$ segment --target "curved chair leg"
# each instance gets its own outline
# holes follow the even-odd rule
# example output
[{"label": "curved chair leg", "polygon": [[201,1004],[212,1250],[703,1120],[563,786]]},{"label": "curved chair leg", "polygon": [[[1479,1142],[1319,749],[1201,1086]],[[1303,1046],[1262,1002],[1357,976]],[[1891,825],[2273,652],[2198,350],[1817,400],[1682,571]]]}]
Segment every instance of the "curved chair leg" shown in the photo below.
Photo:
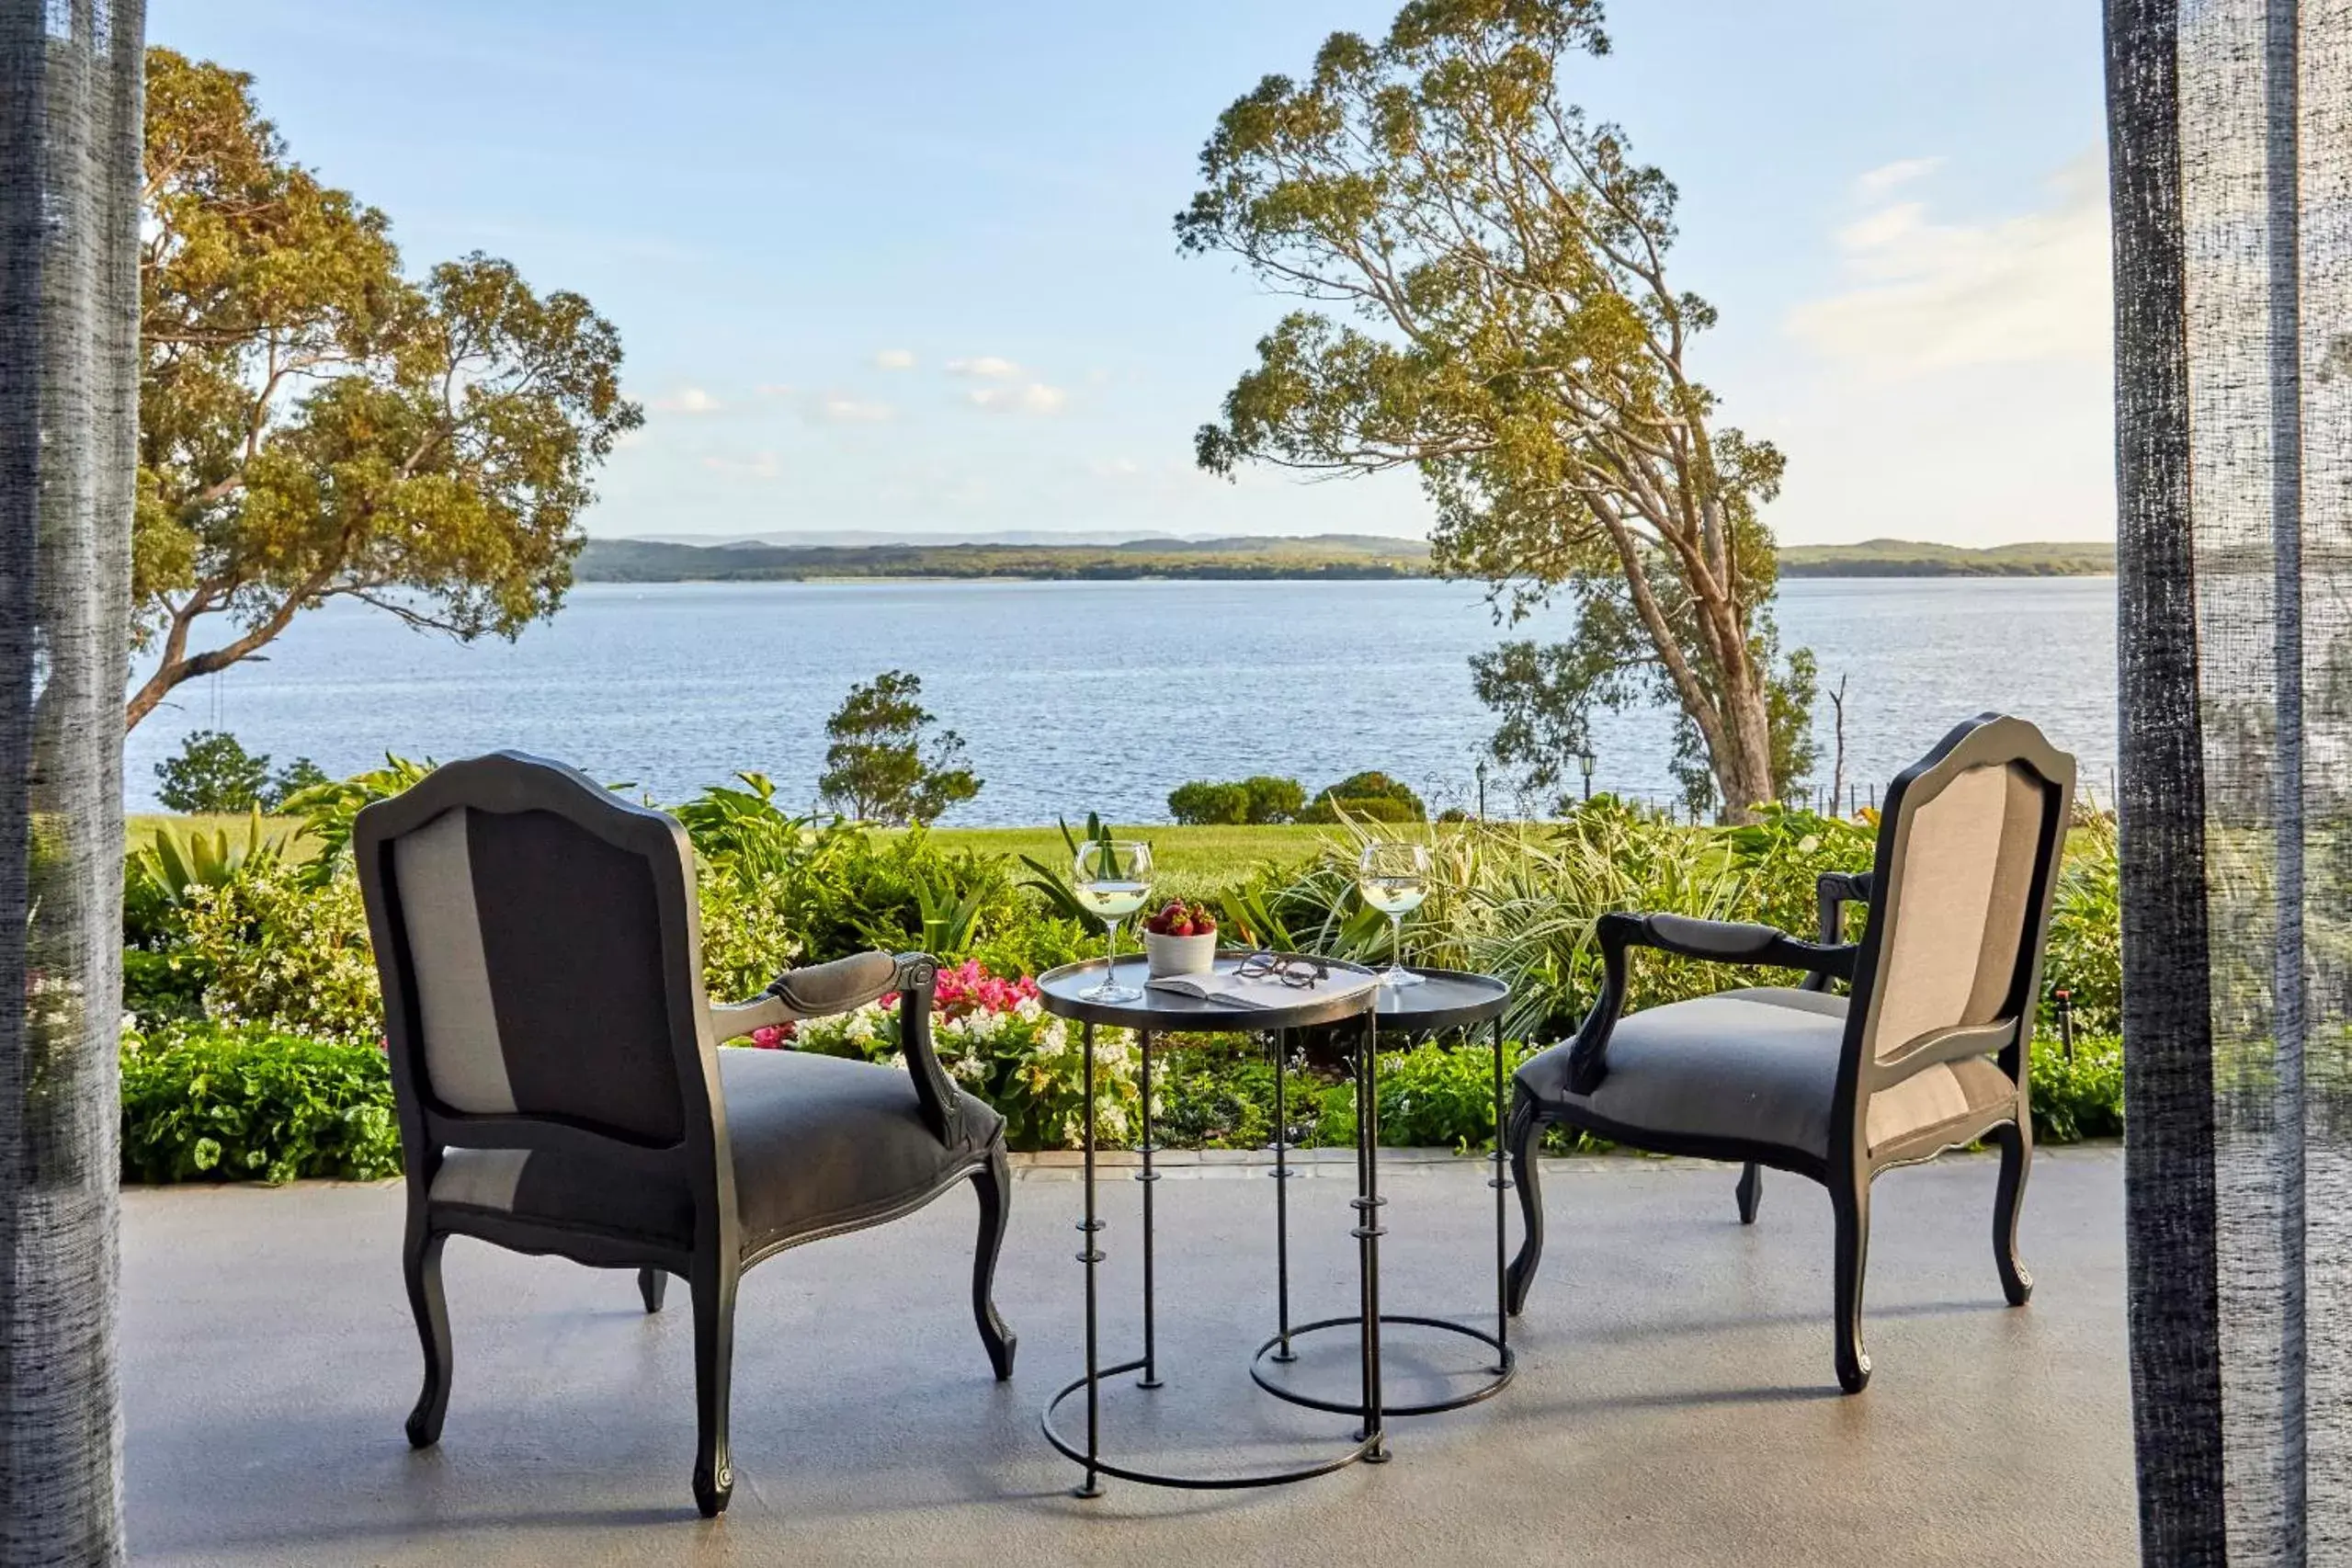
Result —
[{"label": "curved chair leg", "polygon": [[1000,1316],[993,1301],[993,1282],[1000,1249],[1008,1224],[1011,1196],[1009,1164],[1006,1151],[1000,1146],[994,1151],[988,1165],[971,1177],[979,1199],[979,1230],[973,1264],[972,1303],[975,1319],[997,1381],[1006,1381],[1012,1374],[1017,1340]]},{"label": "curved chair leg", "polygon": [[1509,1267],[1506,1278],[1506,1305],[1511,1315],[1520,1314],[1540,1262],[1543,1245],[1543,1220],[1538,1162],[1535,1156],[1544,1128],[1535,1102],[1522,1091],[1517,1099],[1505,1132],[1510,1153],[1512,1179],[1519,1197],[1523,1224],[1523,1239],[1520,1250]]},{"label": "curved chair leg", "polygon": [[697,1505],[704,1517],[715,1517],[726,1508],[733,1482],[728,1442],[733,1336],[737,1271],[730,1259],[709,1264],[698,1259],[691,1283],[695,1325],[695,1356],[698,1409],[698,1452],[692,1481]]},{"label": "curved chair leg", "polygon": [[1760,1205],[1762,1191],[1761,1167],[1755,1161],[1744,1163],[1743,1173],[1734,1192],[1741,1223],[1747,1226],[1755,1223]]},{"label": "curved chair leg", "polygon": [[668,1278],[667,1273],[663,1270],[647,1267],[638,1270],[638,1283],[645,1312],[650,1314],[661,1312],[664,1306]]},{"label": "curved chair leg", "polygon": [[425,1376],[421,1393],[404,1426],[411,1446],[423,1449],[436,1444],[442,1431],[450,1386],[452,1350],[440,1266],[446,1234],[426,1231],[420,1221],[413,1220],[403,1245],[403,1273],[423,1352]]},{"label": "curved chair leg", "polygon": [[1858,1392],[1869,1383],[1872,1364],[1864,1347],[1862,1331],[1863,1288],[1867,1264],[1869,1195],[1867,1180],[1848,1176],[1843,1182],[1833,1182],[1831,1189],[1835,1228],[1835,1340],[1836,1374],[1841,1387],[1847,1394]]},{"label": "curved chair leg", "polygon": [[2023,1306],[2030,1297],[2033,1278],[2017,1256],[2016,1226],[2031,1165],[2031,1134],[2028,1127],[2012,1123],[1988,1135],[2001,1147],[2002,1157],[1993,1219],[1994,1250],[2005,1300],[2012,1306]]}]

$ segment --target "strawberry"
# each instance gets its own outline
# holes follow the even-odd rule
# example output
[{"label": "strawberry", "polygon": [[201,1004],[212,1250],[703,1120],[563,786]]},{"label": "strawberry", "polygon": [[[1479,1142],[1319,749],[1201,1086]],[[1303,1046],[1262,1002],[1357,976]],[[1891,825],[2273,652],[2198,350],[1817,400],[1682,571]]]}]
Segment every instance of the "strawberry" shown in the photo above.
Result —
[{"label": "strawberry", "polygon": [[1195,935],[1195,929],[1189,919],[1181,918],[1169,925],[1164,935],[1178,937],[1187,937]]}]

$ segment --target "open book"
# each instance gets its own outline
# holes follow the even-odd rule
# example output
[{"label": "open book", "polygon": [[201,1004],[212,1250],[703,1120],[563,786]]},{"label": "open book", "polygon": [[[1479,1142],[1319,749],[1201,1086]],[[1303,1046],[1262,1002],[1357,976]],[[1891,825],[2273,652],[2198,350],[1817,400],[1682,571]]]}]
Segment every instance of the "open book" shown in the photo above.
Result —
[{"label": "open book", "polygon": [[1228,971],[1152,978],[1147,983],[1150,988],[1239,1007],[1267,1009],[1300,1006],[1313,1002],[1354,995],[1378,987],[1378,975],[1347,969],[1333,968],[1311,987],[1286,984],[1272,976],[1244,979]]}]

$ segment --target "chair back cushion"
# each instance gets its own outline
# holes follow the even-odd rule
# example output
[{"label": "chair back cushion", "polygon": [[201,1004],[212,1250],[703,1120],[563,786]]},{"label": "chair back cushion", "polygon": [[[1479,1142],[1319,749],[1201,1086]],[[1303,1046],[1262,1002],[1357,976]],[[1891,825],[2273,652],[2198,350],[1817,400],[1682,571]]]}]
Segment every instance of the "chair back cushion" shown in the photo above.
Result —
[{"label": "chair back cushion", "polygon": [[[496,756],[454,766],[480,771],[489,790],[453,789],[440,774],[418,786],[449,798],[443,808],[387,834],[381,816],[359,844],[364,881],[380,933],[395,938],[380,957],[391,1016],[395,991],[412,1002],[406,1016],[412,1067],[432,1100],[451,1112],[562,1119],[643,1142],[671,1143],[681,1137],[684,1113],[674,990],[679,946],[665,943],[661,880],[690,885],[691,872],[673,835],[598,833],[591,824],[604,806],[633,818],[642,812],[579,778],[590,795],[566,801],[560,790],[577,776],[530,758]],[[539,776],[504,777],[498,764],[540,770]]]},{"label": "chair back cushion", "polygon": [[[1971,722],[1904,777],[1881,829],[1878,956],[1869,1046],[1880,1061],[1898,1055],[1937,1031],[2004,1022],[2031,1009],[2030,987],[2051,898],[2073,778],[2072,760],[2050,748],[2031,725],[2005,719]],[[1965,733],[1965,751],[1954,744]]]}]

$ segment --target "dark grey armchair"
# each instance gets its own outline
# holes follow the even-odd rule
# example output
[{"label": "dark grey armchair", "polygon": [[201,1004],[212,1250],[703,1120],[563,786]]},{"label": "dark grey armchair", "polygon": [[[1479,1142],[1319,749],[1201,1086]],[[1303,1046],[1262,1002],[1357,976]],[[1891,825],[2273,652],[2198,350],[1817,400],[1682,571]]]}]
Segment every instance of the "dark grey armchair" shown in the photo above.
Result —
[{"label": "dark grey armchair", "polygon": [[[403,1268],[426,1359],[423,1392],[406,1425],[413,1445],[437,1442],[449,1400],[451,1350],[438,1259],[452,1233],[600,1267],[637,1269],[646,1311],[659,1311],[668,1275],[686,1278],[693,1300],[699,1440],[693,1490],[705,1516],[723,1510],[732,1489],[728,1418],[735,1290],[741,1272],[792,1246],[901,1217],[968,1177],[979,1192],[980,1231],[971,1284],[973,1312],[997,1379],[1010,1377],[1016,1343],[993,1307],[993,1278],[1011,1196],[1001,1118],[952,1085],[934,1055],[927,1019],[936,965],[927,956],[870,953],[783,974],[756,1000],[713,1008],[701,985],[699,910],[690,846],[673,818],[628,803],[568,767],[506,752],[453,764],[359,814],[353,841],[381,981],[408,1193]],[[717,1047],[762,1026],[845,1010],[899,991],[906,1069],[804,1053]]]},{"label": "dark grey armchair", "polygon": [[[1767,927],[1664,915],[1603,915],[1596,925],[1605,986],[1576,1036],[1520,1067],[1508,1137],[1526,1236],[1507,1279],[1509,1310],[1521,1310],[1542,1256],[1543,1231],[1536,1149],[1545,1125],[1560,1122],[1635,1148],[1743,1163],[1736,1196],[1743,1223],[1756,1218],[1763,1165],[1791,1171],[1826,1185],[1835,1217],[1835,1351],[1840,1386],[1858,1392],[1871,1375],[1860,1329],[1871,1182],[1879,1172],[1989,1138],[2003,1151],[1993,1221],[1995,1259],[2007,1301],[2024,1305],[2032,1283],[2016,1251],[2017,1219],[2031,1159],[2028,1060],[2043,949],[2072,797],[2075,765],[2026,722],[1986,713],[1958,727],[1889,787],[1871,872],[1821,879],[1819,941],[1803,941]],[[1801,986],[1740,989],[1624,1015],[1627,951],[1637,946],[1721,963],[1806,971]],[[1859,943],[1842,942],[1843,907],[1858,900],[1870,909]]]}]

